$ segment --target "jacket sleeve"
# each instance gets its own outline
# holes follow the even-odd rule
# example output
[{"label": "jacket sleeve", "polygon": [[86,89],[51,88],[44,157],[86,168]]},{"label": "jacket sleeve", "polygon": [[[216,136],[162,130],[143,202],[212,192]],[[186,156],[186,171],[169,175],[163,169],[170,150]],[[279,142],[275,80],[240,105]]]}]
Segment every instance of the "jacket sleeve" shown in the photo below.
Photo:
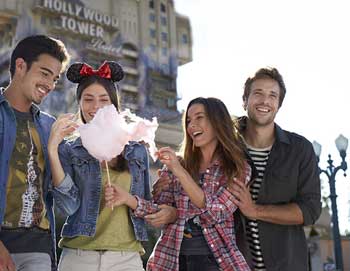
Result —
[{"label": "jacket sleeve", "polygon": [[[214,194],[204,191],[206,202],[205,208],[198,208],[191,203],[190,202],[190,206],[188,216],[192,217],[196,215],[199,215],[202,225],[213,225],[222,222],[226,220],[233,220],[233,214],[238,208],[233,201],[235,199],[234,195],[230,192],[228,190],[225,186],[221,186]],[[251,168],[247,163],[246,165],[245,174],[243,175],[241,180],[246,184],[250,181],[252,172]]]},{"label": "jacket sleeve", "polygon": [[149,169],[149,158],[148,153],[145,147],[145,146],[142,145],[144,149],[144,161],[145,169],[143,175],[144,173],[144,189],[145,193],[144,194],[144,198],[147,200],[151,200],[152,196],[151,195],[151,187]]},{"label": "jacket sleeve", "polygon": [[[151,200],[142,199],[142,198],[136,196],[138,204],[137,203],[137,207],[134,211],[133,214],[137,217],[143,217],[148,214],[154,213],[158,211],[159,211],[158,205],[163,204],[165,204],[173,206],[175,205],[174,198],[174,182],[173,177],[169,176],[170,177],[172,181],[169,185],[168,189],[162,191],[159,196],[155,199]],[[169,174],[168,171],[162,170],[162,174]]]},{"label": "jacket sleeve", "polygon": [[304,225],[309,225],[314,224],[320,215],[322,207],[321,201],[320,182],[317,159],[312,146],[310,142],[304,139],[302,149],[304,153],[300,156],[303,158],[300,164],[299,170],[298,185],[298,191],[295,203],[298,205],[302,212],[304,221]]},{"label": "jacket sleeve", "polygon": [[78,209],[80,205],[80,195],[79,190],[77,186],[74,182],[72,178],[74,178],[74,172],[71,163],[69,163],[70,159],[68,148],[70,146],[64,143],[59,145],[59,155],[62,166],[65,173],[65,177],[59,186],[53,188],[52,192],[55,200],[56,206],[59,212],[63,215],[68,216],[74,214]]}]

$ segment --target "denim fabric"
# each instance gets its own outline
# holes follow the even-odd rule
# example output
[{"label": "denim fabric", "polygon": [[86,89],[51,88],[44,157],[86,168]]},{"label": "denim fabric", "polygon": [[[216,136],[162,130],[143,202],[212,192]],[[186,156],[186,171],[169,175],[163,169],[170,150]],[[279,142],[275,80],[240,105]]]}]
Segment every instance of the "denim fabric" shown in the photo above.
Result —
[{"label": "denim fabric", "polygon": [[[3,90],[0,88],[0,225],[2,224],[6,207],[6,192],[9,170],[9,164],[15,143],[16,139],[16,118],[13,110],[3,95]],[[51,173],[48,157],[47,144],[50,133],[51,126],[55,119],[51,116],[43,112],[41,112],[39,108],[33,104],[31,110],[34,119],[34,123],[40,137],[42,148],[46,163],[45,164],[43,187],[43,198],[45,202],[45,206],[47,211],[47,215],[50,223],[50,228],[53,244],[55,244],[55,223],[53,209],[53,195],[50,193],[52,185],[51,180]],[[55,256],[55,245],[53,251]]]},{"label": "denim fabric", "polygon": [[[68,187],[74,182],[79,189],[79,193],[72,193],[69,203],[58,200],[57,205],[58,209],[66,214],[66,207],[78,209],[75,213],[68,216],[62,230],[62,236],[71,238],[79,235],[92,236],[95,234],[100,204],[100,197],[102,186],[100,162],[88,153],[82,144],[80,137],[75,140],[61,145],[59,150],[60,158],[63,167],[66,174],[62,185],[54,189],[55,195],[64,192],[62,187]],[[132,177],[131,188],[131,194],[147,199],[151,199],[150,186],[148,153],[143,144],[135,142],[130,142],[125,148],[124,156],[128,163],[130,173]],[[144,220],[133,216],[130,211],[136,239],[142,241],[147,240],[147,234]]]}]

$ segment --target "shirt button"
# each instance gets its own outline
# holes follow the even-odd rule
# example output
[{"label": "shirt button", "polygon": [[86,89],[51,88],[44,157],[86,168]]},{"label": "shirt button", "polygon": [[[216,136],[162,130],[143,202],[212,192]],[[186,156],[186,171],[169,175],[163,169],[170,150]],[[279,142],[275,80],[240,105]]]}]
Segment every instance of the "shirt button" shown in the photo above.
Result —
[{"label": "shirt button", "polygon": [[220,258],[218,258],[218,262],[221,263],[222,259]]},{"label": "shirt button", "polygon": [[213,249],[214,245],[213,244],[210,245]]},{"label": "shirt button", "polygon": [[210,170],[208,169],[207,168],[206,173],[210,173]]}]

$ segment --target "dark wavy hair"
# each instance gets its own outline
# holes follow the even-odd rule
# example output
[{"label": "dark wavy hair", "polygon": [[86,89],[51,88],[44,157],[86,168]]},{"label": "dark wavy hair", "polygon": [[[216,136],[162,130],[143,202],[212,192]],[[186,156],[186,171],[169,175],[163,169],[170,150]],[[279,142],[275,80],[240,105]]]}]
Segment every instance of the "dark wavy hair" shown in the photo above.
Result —
[{"label": "dark wavy hair", "polygon": [[12,79],[14,75],[16,67],[16,59],[23,58],[26,63],[29,71],[33,62],[37,61],[40,55],[47,54],[57,59],[62,63],[62,67],[61,72],[64,71],[68,63],[69,63],[70,57],[65,46],[62,41],[43,35],[33,35],[35,36],[30,36],[23,39],[17,44],[11,55],[10,64],[10,74]]},{"label": "dark wavy hair", "polygon": [[[110,98],[112,103],[115,107],[118,112],[120,111],[120,105],[119,101],[118,88],[115,83],[123,79],[124,75],[123,68],[116,62],[110,61],[105,62],[108,64],[111,71],[111,78],[107,79],[98,75],[81,75],[81,69],[85,63],[80,63],[78,62],[71,65],[68,69],[66,75],[68,80],[74,83],[78,83],[76,94],[77,101],[79,102],[81,98],[83,92],[86,88],[95,83],[99,84],[105,88]],[[80,115],[83,122],[86,123],[81,113]]]},{"label": "dark wavy hair", "polygon": [[284,81],[282,76],[276,68],[268,67],[266,68],[262,68],[257,71],[253,77],[249,77],[246,81],[244,87],[244,93],[242,97],[244,102],[246,102],[247,101],[250,94],[251,88],[251,84],[252,86],[253,82],[259,79],[270,79],[275,80],[278,84],[280,89],[279,98],[279,107],[281,107],[286,93],[286,89]]},{"label": "dark wavy hair", "polygon": [[187,107],[183,122],[184,128],[184,139],[182,144],[183,160],[182,162],[184,166],[195,180],[197,180],[200,166],[201,156],[200,148],[195,147],[192,138],[187,132],[188,123],[187,125],[188,109],[195,104],[203,104],[205,112],[216,134],[218,142],[214,155],[218,156],[222,163],[223,167],[224,173],[229,181],[232,182],[234,177],[240,178],[244,175],[245,165],[245,157],[243,145],[240,135],[224,103],[220,100],[212,97],[208,98],[199,97],[190,101]]}]

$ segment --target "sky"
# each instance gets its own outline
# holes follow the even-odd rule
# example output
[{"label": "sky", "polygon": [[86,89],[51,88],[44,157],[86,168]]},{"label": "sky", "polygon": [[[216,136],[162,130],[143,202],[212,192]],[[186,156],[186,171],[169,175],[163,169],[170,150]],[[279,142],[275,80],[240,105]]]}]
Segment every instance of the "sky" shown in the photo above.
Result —
[{"label": "sky", "polygon": [[[349,14],[350,2],[343,0],[231,0],[175,0],[176,11],[190,18],[193,44],[193,61],[178,68],[177,84],[180,100],[178,104],[179,110],[184,110],[191,99],[200,96],[221,98],[233,115],[245,115],[242,105],[243,86],[246,79],[254,74],[259,68],[269,66],[277,68],[283,76],[287,90],[285,100],[277,115],[276,121],[282,128],[301,134],[311,141],[315,140],[323,146],[319,166],[326,169],[328,154],[331,154],[336,166],[340,164],[340,157],[334,142],[340,133],[350,140],[350,75],[350,18]],[[350,231],[350,177],[344,177],[340,170],[336,176],[336,182],[339,223],[341,232]],[[328,177],[321,175],[323,196],[329,195]],[[350,169],[349,148],[346,160]]]}]

